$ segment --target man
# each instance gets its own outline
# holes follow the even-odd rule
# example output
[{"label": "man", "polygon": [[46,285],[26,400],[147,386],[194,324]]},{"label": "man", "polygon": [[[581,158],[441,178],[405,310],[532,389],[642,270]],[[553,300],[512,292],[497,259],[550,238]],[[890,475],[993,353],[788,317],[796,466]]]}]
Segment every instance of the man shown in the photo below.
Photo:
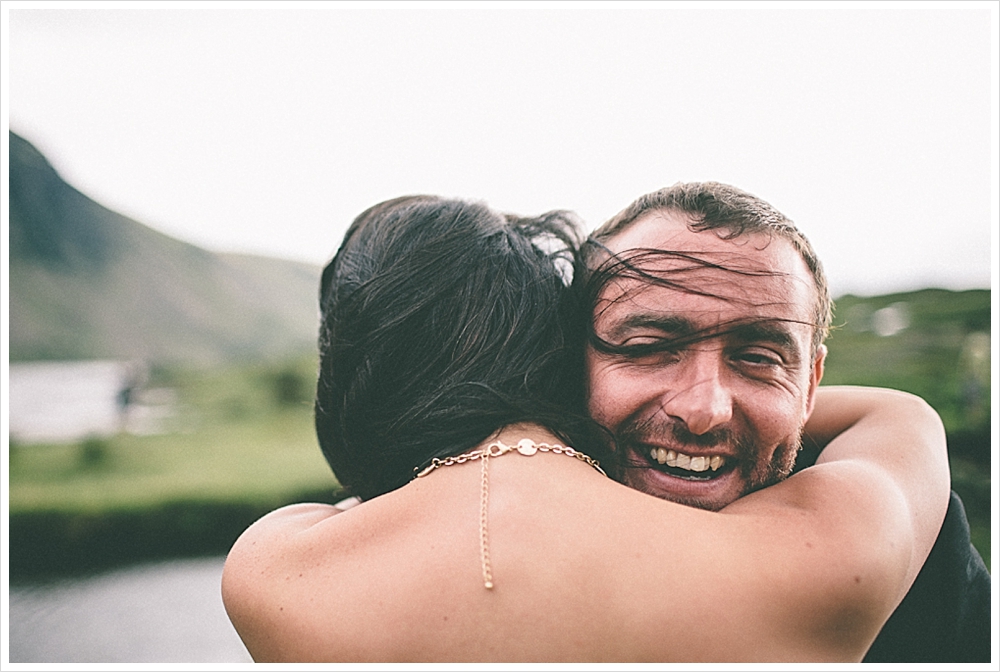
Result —
[{"label": "man", "polygon": [[[671,501],[715,511],[754,491],[783,480],[793,472],[802,442],[802,427],[812,411],[816,389],[822,377],[826,347],[822,344],[831,320],[831,301],[822,267],[810,244],[786,217],[764,201],[732,187],[715,183],[679,184],[642,197],[594,232],[590,241],[584,287],[595,310],[586,358],[589,378],[588,401],[591,417],[615,433],[627,485]],[[990,660],[990,576],[972,544],[961,502],[954,493],[937,543],[916,582],[869,651],[865,661],[921,661],[954,662]]]}]

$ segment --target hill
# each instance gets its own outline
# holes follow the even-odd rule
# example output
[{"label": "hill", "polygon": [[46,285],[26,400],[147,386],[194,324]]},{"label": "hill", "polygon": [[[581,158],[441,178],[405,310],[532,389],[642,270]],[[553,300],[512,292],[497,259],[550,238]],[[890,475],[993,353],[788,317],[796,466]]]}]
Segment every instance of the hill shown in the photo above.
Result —
[{"label": "hill", "polygon": [[102,206],[63,181],[42,154],[26,140],[10,132],[10,176],[9,355],[11,361],[54,359],[139,359],[159,363],[221,363],[257,358],[280,357],[316,347],[318,266],[258,256],[215,253],[164,235]]}]

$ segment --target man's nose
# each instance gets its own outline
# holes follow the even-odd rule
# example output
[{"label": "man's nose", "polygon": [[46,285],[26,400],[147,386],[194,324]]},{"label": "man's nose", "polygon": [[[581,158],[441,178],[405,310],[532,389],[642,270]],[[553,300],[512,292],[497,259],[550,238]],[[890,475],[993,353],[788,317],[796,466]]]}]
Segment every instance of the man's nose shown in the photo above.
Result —
[{"label": "man's nose", "polygon": [[663,410],[670,416],[683,422],[691,433],[702,435],[717,427],[730,421],[733,414],[733,401],[731,392],[723,381],[723,366],[719,352],[705,352],[691,353],[681,365],[673,367],[664,374],[672,377],[667,386],[668,391],[664,396]]}]

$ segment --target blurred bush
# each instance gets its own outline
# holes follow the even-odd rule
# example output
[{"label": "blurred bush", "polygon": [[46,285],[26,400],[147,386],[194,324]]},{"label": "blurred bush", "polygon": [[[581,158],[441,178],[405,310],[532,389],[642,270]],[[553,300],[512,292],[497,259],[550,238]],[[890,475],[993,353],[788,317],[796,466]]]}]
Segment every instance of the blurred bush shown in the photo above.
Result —
[{"label": "blurred bush", "polygon": [[79,464],[82,469],[94,469],[106,466],[108,461],[109,445],[107,440],[103,438],[94,436],[90,436],[83,440],[79,446]]}]

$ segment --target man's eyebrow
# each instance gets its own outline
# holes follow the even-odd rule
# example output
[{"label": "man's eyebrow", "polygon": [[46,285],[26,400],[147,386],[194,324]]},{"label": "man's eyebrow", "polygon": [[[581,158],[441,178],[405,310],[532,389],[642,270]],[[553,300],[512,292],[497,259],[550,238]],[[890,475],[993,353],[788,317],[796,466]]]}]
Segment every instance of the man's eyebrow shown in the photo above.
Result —
[{"label": "man's eyebrow", "polygon": [[695,334],[698,330],[691,320],[679,316],[650,313],[635,313],[616,323],[609,329],[608,336],[613,339],[620,338],[635,330],[642,329],[654,329],[676,338],[681,338]]},{"label": "man's eyebrow", "polygon": [[742,342],[768,343],[776,345],[795,352],[798,345],[786,320],[757,320],[738,323],[723,330]]},{"label": "man's eyebrow", "polygon": [[709,326],[699,326],[694,321],[683,316],[658,313],[634,313],[614,324],[608,329],[607,338],[610,342],[620,341],[636,330],[651,329],[662,332],[666,340],[679,346],[717,337],[722,337],[741,343],[770,344],[780,348],[789,362],[800,360],[799,345],[790,326],[799,322],[773,318],[757,319],[745,319]]}]

